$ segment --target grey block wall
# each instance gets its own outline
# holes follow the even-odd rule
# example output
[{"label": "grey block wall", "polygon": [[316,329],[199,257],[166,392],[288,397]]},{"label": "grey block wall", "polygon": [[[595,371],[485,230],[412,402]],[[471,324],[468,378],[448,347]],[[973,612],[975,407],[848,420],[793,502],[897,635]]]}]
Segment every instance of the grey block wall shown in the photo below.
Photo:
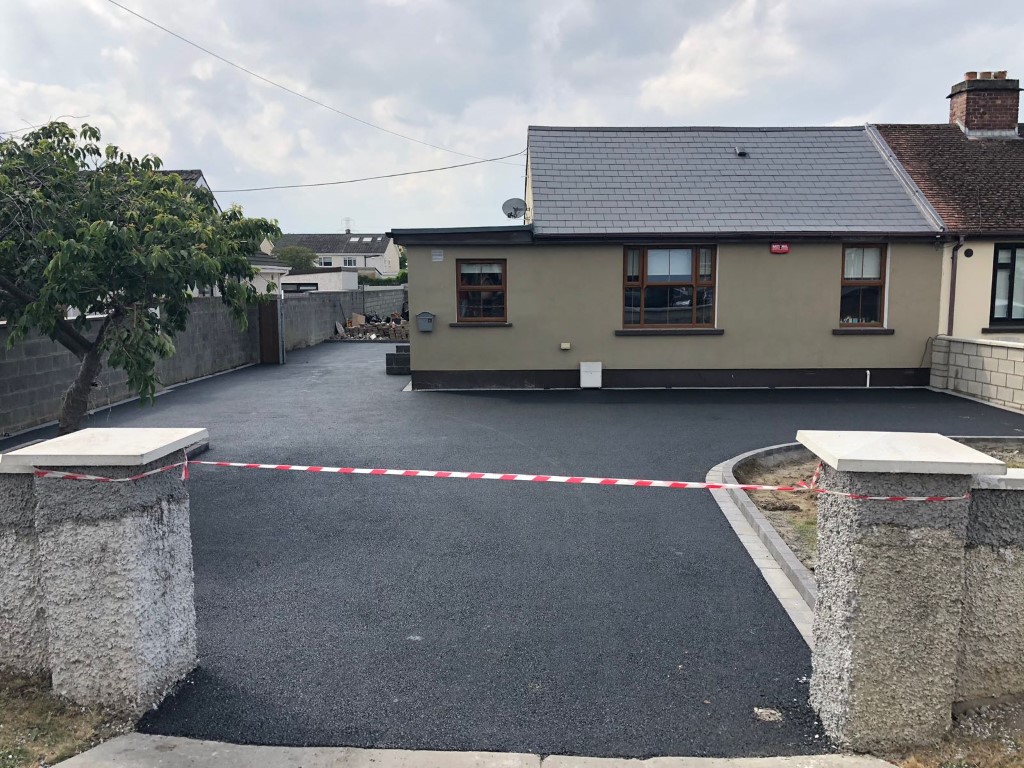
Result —
[{"label": "grey block wall", "polygon": [[1019,411],[1024,409],[1024,344],[997,340],[968,340],[941,336],[933,341],[931,375],[931,386],[959,393]]},{"label": "grey block wall", "polygon": [[[62,346],[38,334],[31,334],[10,349],[6,347],[8,332],[6,326],[0,326],[0,434],[10,433],[55,420],[58,415],[62,397],[77,373],[80,362]],[[172,385],[259,361],[257,309],[250,308],[248,329],[243,332],[219,298],[200,297],[193,302],[188,327],[175,338],[176,355],[158,363],[157,370],[163,384]],[[130,397],[124,372],[104,367],[90,399],[90,406],[96,408]]]}]

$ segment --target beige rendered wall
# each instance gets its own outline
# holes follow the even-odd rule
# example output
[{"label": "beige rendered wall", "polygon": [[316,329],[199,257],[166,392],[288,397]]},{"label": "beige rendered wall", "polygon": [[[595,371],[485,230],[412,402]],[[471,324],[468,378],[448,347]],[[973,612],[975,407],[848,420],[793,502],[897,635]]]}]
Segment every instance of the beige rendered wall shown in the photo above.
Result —
[{"label": "beige rendered wall", "polygon": [[[1024,332],[1011,332],[995,334],[982,334],[982,329],[989,326],[995,241],[966,241],[958,257],[954,325],[952,336],[960,338],[986,338],[1013,341],[1024,341]],[[945,249],[945,256],[943,263],[942,310],[939,333],[947,334],[949,281],[952,247],[949,243]],[[973,256],[967,259],[963,254],[966,249],[973,249]]]},{"label": "beige rendered wall", "polygon": [[[445,247],[442,262],[432,262],[430,246],[407,247],[410,269],[409,299],[411,316],[426,310],[437,315],[433,333],[413,331],[412,370],[545,370],[578,368],[580,361],[601,361],[608,369],[926,368],[925,342],[937,332],[942,253],[930,244],[890,244],[886,326],[895,330],[893,336],[834,336],[831,331],[839,325],[842,243],[793,243],[790,255],[770,255],[767,243],[725,244],[719,246],[717,327],[724,330],[724,336],[618,337],[613,333],[622,328],[622,247],[618,245],[505,247]],[[507,258],[507,313],[511,328],[451,328],[456,318],[455,267],[458,258]],[[571,351],[560,351],[560,342],[570,342]]]}]

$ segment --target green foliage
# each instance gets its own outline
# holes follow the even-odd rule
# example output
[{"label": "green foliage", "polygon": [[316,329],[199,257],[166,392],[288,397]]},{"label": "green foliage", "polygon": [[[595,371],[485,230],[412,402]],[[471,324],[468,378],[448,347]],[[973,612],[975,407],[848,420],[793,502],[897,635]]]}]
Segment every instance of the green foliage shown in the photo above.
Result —
[{"label": "green foliage", "polygon": [[361,285],[386,286],[391,285],[402,285],[408,283],[408,275],[406,270],[402,270],[395,277],[372,277],[361,273],[358,277],[358,283]]},{"label": "green foliage", "polygon": [[[237,206],[220,213],[210,192],[184,183],[178,175],[160,173],[161,160],[153,156],[134,157],[113,146],[100,147],[101,132],[87,125],[79,131],[56,121],[18,138],[0,140],[0,314],[10,322],[10,345],[35,327],[82,358],[107,352],[110,365],[126,370],[131,388],[151,400],[159,383],[154,367],[157,360],[174,352],[173,337],[185,328],[194,286],[218,285],[224,301],[244,327],[247,305],[259,298],[249,281],[256,273],[246,257],[257,252],[262,239],[281,235],[275,221],[246,218]],[[66,319],[70,308],[81,312],[73,320]]]},{"label": "green foliage", "polygon": [[408,267],[408,262],[404,246],[398,246],[399,254],[399,266],[400,272],[405,272]]},{"label": "green foliage", "polygon": [[277,258],[285,264],[293,269],[309,269],[313,268],[316,257],[316,252],[311,249],[301,246],[285,246],[273,249],[273,256]]}]

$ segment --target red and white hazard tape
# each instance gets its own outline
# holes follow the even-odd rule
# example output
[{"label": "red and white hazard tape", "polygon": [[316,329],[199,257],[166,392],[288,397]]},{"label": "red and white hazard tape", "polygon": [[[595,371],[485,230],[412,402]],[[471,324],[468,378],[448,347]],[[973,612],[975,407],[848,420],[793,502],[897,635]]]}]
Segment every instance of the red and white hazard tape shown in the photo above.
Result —
[{"label": "red and white hazard tape", "polygon": [[599,477],[449,471],[338,467],[307,465],[271,464],[192,460],[173,464],[129,477],[114,478],[53,470],[35,470],[36,477],[117,483],[132,481],[182,467],[182,479],[188,479],[188,466],[199,465],[228,468],[260,469],[335,474],[478,480],[491,480],[653,488],[718,490],[729,489],[748,491],[807,492],[839,496],[856,500],[926,502],[935,502],[965,500],[970,496],[876,496],[828,490],[816,487],[821,466],[816,470],[810,483],[801,483],[791,486],[672,481]]}]

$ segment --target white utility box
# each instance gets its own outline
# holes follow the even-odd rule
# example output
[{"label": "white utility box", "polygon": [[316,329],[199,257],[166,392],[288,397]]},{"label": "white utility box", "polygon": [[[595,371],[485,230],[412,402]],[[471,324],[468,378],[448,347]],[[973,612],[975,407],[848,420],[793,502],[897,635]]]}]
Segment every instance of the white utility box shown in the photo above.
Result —
[{"label": "white utility box", "polygon": [[601,388],[602,384],[602,362],[580,362],[580,388]]}]

